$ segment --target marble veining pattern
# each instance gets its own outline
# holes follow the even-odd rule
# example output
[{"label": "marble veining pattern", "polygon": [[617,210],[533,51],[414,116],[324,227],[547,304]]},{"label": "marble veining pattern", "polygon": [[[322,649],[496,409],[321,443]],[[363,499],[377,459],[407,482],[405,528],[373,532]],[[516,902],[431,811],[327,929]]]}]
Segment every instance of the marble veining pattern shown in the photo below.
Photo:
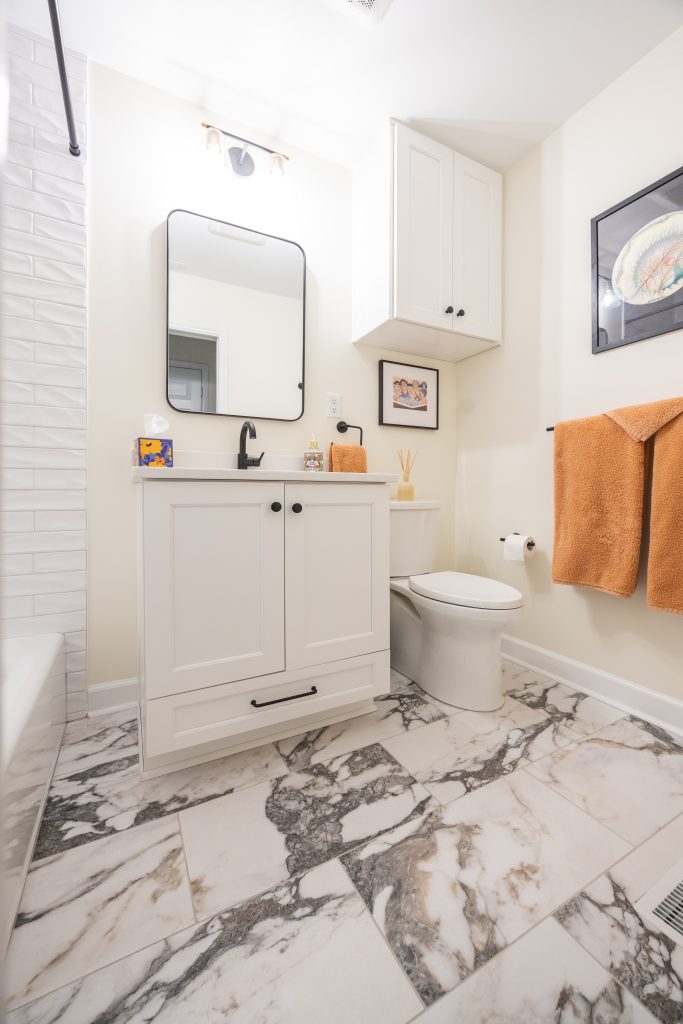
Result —
[{"label": "marble veining pattern", "polygon": [[683,810],[683,748],[664,730],[654,725],[632,717],[625,717],[589,736],[582,742],[557,751],[527,768],[529,772],[595,818],[605,824],[632,843],[640,843]]},{"label": "marble veining pattern", "polygon": [[564,899],[629,850],[628,844],[524,773],[519,771],[444,807],[430,809],[342,858],[351,878],[423,1001],[428,1004],[453,988],[562,903]]},{"label": "marble veining pattern", "polygon": [[679,1024],[683,1019],[683,947],[657,928],[655,922],[645,920],[634,906],[643,894],[678,861],[683,849],[683,816],[680,816],[561,908],[555,915],[569,933],[641,1001],[661,1024]]},{"label": "marble veining pattern", "polygon": [[507,697],[500,710],[490,713],[463,712],[422,729],[383,741],[383,745],[442,803],[447,803],[499,778],[531,760],[544,756],[559,745],[574,742],[574,736],[543,712],[533,710]]},{"label": "marble veining pattern", "polygon": [[50,789],[33,859],[40,859],[144,823],[285,773],[287,769],[271,743],[262,746],[155,778],[141,779],[137,754],[114,760],[106,760],[54,780]]},{"label": "marble veining pattern", "polygon": [[550,716],[552,720],[565,726],[578,736],[588,735],[624,717],[625,713],[585,694],[573,690],[568,686],[527,671],[514,676],[512,688],[507,690],[508,696],[534,709],[543,711]]},{"label": "marble veining pattern", "polygon": [[172,816],[106,839],[85,848],[73,849],[34,866],[28,876],[8,954],[6,990],[10,1009],[75,980],[82,975],[193,923],[194,918],[177,817]]},{"label": "marble veining pattern", "polygon": [[154,1020],[156,1024],[307,1024],[348,1024],[355,1023],[408,1024],[422,1008],[421,1004],[369,918],[362,903],[337,861],[332,861],[200,925],[173,936],[12,1013],[7,1024],[142,1024]]},{"label": "marble veining pattern", "polygon": [[427,792],[378,743],[264,784],[182,812],[180,818],[197,916],[204,917],[258,893],[279,881],[335,857],[379,835],[418,818],[432,801]]},{"label": "marble veining pattern", "polygon": [[80,719],[67,723],[63,743],[60,750],[55,771],[55,778],[67,776],[77,772],[82,772],[112,762],[116,762],[138,754],[138,723],[136,713],[130,709],[98,717]]},{"label": "marble veining pattern", "polygon": [[426,699],[406,679],[403,687],[375,699],[376,710],[369,714],[344,721],[276,742],[275,746],[290,768],[296,770],[380,741],[388,737],[413,730],[444,718],[444,713]]},{"label": "marble veining pattern", "polygon": [[655,1024],[655,1018],[551,919],[546,919],[452,992],[441,999],[418,1018],[419,1024],[550,1024]]}]

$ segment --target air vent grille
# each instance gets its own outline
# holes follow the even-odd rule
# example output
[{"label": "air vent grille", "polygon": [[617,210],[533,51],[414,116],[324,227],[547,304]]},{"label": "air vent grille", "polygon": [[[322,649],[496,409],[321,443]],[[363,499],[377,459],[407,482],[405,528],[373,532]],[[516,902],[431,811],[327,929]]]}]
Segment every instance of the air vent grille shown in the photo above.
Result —
[{"label": "air vent grille", "polygon": [[392,0],[327,0],[328,4],[346,13],[367,24],[379,21],[385,12]]},{"label": "air vent grille", "polygon": [[653,910],[653,914],[683,937],[683,881],[680,881],[675,887]]}]

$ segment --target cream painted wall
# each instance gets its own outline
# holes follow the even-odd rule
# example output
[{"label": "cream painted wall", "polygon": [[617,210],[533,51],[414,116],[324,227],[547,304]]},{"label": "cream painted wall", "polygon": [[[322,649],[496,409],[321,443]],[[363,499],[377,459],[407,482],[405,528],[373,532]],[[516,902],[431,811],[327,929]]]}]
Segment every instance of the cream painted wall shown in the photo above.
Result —
[{"label": "cream painted wall", "polygon": [[451,566],[455,477],[455,366],[420,358],[417,362],[441,367],[440,430],[436,432],[377,427],[377,360],[389,353],[350,345],[350,215],[351,181],[348,170],[286,147],[291,157],[286,177],[279,182],[266,175],[242,180],[212,164],[205,151],[201,121],[207,119],[254,138],[247,126],[231,125],[227,115],[214,114],[106,68],[91,63],[89,93],[89,345],[88,562],[89,684],[136,676],[136,583],[135,490],[130,480],[130,443],[141,431],[144,412],[159,411],[169,418],[176,448],[236,451],[240,420],[173,412],[165,400],[165,218],[172,208],[180,207],[295,240],[305,248],[308,261],[306,383],[306,411],[303,419],[293,423],[257,422],[257,449],[276,454],[302,453],[313,429],[324,444],[340,437],[324,414],[324,394],[330,390],[343,393],[343,418],[365,426],[370,470],[395,470],[395,448],[402,446],[420,450],[414,474],[418,496],[442,499],[441,566]]},{"label": "cream painted wall", "polygon": [[[526,599],[525,613],[515,633],[524,639],[630,679],[646,687],[683,698],[683,620],[677,615],[648,609],[642,583],[633,598],[622,599],[586,589],[551,584],[553,436],[544,429],[559,420],[590,415],[625,405],[651,401],[683,392],[683,331],[676,332],[596,356],[591,355],[590,218],[683,164],[683,148],[672,105],[683,90],[683,33],[681,29],[606,89],[505,176],[505,240],[504,343],[501,348],[458,365],[458,483],[456,496],[458,568],[498,577],[522,589]],[[499,537],[515,530],[535,535],[540,550],[527,564],[504,563]]]},{"label": "cream painted wall", "polygon": [[171,327],[220,336],[218,379],[218,407],[220,411],[241,410],[253,418],[261,415],[293,420],[301,413],[301,393],[298,386],[301,380],[302,302],[299,298],[230,285],[225,282],[171,270],[169,313]]}]

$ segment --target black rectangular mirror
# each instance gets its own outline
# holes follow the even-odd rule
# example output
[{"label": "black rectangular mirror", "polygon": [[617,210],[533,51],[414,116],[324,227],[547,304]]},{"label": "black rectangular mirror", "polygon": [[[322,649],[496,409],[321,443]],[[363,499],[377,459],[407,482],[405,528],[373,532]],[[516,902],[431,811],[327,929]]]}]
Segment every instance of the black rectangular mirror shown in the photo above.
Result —
[{"label": "black rectangular mirror", "polygon": [[170,405],[178,411],[294,421],[303,415],[304,391],[305,281],[305,254],[299,244],[184,210],[173,210],[167,218],[167,397]]}]

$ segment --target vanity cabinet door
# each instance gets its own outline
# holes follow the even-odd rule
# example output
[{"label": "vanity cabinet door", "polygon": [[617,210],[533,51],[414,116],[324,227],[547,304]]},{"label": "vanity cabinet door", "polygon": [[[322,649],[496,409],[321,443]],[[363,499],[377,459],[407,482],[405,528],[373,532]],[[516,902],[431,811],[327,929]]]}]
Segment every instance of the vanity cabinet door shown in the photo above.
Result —
[{"label": "vanity cabinet door", "polygon": [[145,693],[150,699],[284,670],[284,485],[280,482],[189,481],[185,482],[144,481],[142,500],[144,639]]},{"label": "vanity cabinet door", "polygon": [[385,650],[389,648],[389,489],[382,485],[321,483],[285,484],[286,636],[286,663],[289,670]]}]

